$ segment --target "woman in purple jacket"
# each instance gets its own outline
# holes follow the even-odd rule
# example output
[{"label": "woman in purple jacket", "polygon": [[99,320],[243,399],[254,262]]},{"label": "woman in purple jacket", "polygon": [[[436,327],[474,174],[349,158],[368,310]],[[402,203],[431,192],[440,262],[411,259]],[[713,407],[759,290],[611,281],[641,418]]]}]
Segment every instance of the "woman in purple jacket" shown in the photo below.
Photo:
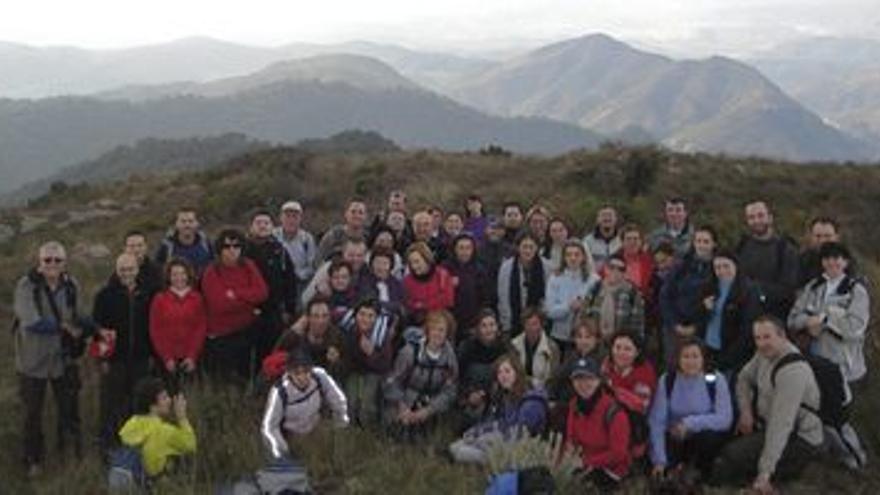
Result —
[{"label": "woman in purple jacket", "polygon": [[696,336],[684,339],[678,349],[675,369],[664,374],[659,381],[649,417],[650,433],[650,451],[654,477],[686,475],[692,483],[697,475],[704,480],[708,479],[714,459],[727,439],[733,420],[730,392],[723,373],[708,371],[707,353],[703,344]]},{"label": "woman in purple jacket", "polygon": [[495,379],[488,404],[483,413],[483,420],[465,431],[462,438],[452,443],[449,448],[452,456],[457,462],[486,464],[488,452],[493,445],[516,437],[523,434],[538,435],[544,430],[548,409],[546,395],[543,389],[529,389],[529,382],[517,356],[508,354],[497,359],[493,367]]}]

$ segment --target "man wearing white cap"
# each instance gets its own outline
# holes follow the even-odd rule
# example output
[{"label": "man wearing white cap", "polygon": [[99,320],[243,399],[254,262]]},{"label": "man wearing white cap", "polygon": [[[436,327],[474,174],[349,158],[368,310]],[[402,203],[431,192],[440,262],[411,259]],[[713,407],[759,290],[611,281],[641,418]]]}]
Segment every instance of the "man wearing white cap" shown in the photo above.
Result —
[{"label": "man wearing white cap", "polygon": [[301,227],[303,210],[299,202],[291,200],[284,203],[281,208],[280,217],[280,226],[273,231],[274,235],[284,246],[294,264],[299,287],[306,287],[314,274],[314,267],[317,248],[313,235]]}]

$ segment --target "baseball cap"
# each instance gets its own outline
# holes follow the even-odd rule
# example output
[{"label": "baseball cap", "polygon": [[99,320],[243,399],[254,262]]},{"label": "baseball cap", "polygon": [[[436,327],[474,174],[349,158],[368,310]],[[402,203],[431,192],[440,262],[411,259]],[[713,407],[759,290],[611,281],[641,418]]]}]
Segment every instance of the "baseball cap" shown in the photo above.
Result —
[{"label": "baseball cap", "polygon": [[569,377],[574,378],[581,376],[589,376],[600,377],[600,367],[597,361],[588,357],[578,359],[574,364],[570,372]]},{"label": "baseball cap", "polygon": [[291,200],[284,203],[281,208],[281,211],[294,210],[300,212],[304,211],[301,205],[298,201]]}]

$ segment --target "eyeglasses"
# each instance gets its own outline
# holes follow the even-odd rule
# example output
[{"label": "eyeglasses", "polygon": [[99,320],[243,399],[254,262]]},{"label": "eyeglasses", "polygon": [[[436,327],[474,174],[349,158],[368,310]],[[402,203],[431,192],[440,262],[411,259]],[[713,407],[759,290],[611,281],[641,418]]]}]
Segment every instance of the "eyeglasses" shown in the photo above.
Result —
[{"label": "eyeglasses", "polygon": [[65,258],[59,257],[45,257],[41,259],[44,264],[60,264],[64,262],[65,262]]},{"label": "eyeglasses", "polygon": [[239,243],[226,243],[222,245],[223,250],[224,249],[241,249],[243,246]]}]

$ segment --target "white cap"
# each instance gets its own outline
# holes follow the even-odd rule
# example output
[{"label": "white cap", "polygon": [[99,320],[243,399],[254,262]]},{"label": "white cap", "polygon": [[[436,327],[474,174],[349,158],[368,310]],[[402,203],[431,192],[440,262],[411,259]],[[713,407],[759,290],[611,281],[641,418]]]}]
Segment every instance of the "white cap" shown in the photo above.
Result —
[{"label": "white cap", "polygon": [[303,208],[299,202],[291,200],[284,203],[281,208],[281,211],[294,210],[299,212],[303,212]]}]

